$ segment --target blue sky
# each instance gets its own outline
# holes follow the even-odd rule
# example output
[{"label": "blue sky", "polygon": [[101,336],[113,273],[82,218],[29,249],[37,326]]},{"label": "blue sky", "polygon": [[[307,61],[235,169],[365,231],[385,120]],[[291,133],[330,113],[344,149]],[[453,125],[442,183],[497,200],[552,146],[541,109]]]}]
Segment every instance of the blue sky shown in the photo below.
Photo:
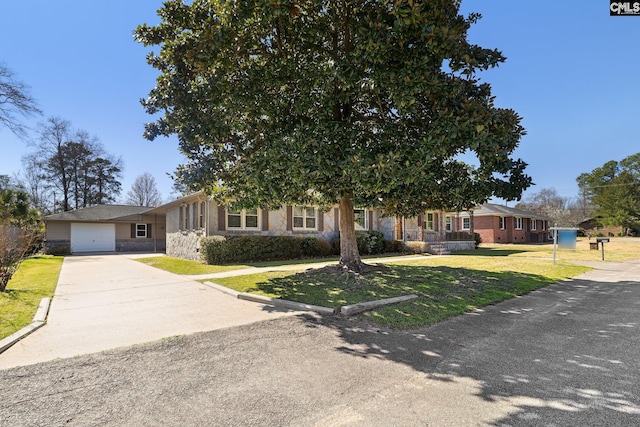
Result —
[{"label": "blue sky", "polygon": [[[609,3],[603,0],[576,0],[524,2],[509,0],[462,0],[462,13],[479,12],[484,16],[470,31],[469,40],[484,47],[500,49],[508,60],[499,67],[481,74],[482,80],[492,84],[497,106],[514,109],[521,115],[527,132],[515,154],[529,164],[527,170],[536,184],[524,196],[552,186],[565,198],[577,195],[576,177],[611,160],[618,160],[640,151],[637,138],[640,86],[637,82],[640,59],[637,42],[640,38],[640,16],[609,17]],[[170,197],[171,180],[167,177],[183,159],[177,148],[177,140],[161,138],[151,142],[142,138],[143,124],[151,119],[138,103],[154,85],[157,73],[144,61],[148,50],[134,41],[131,34],[138,24],[158,24],[156,11],[163,3],[159,0],[132,1],[22,0],[18,2],[5,1],[0,8],[0,61],[16,73],[16,78],[29,86],[45,115],[27,122],[31,126],[53,115],[70,121],[73,126],[98,137],[108,152],[122,157],[124,162],[123,195],[128,191],[134,179],[146,171],[153,175],[164,198]],[[0,131],[0,174],[12,175],[21,169],[21,156],[33,149],[2,127]]]}]

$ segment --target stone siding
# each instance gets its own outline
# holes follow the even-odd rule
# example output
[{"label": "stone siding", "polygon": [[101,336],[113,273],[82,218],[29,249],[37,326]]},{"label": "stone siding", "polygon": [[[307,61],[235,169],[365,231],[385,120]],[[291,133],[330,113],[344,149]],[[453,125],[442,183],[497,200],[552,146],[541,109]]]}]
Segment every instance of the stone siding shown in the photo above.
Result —
[{"label": "stone siding", "polygon": [[444,246],[450,251],[453,252],[458,251],[462,251],[475,250],[475,241],[447,241],[440,243]]},{"label": "stone siding", "polygon": [[179,231],[175,232],[167,232],[166,253],[169,256],[192,260],[201,260],[200,247],[200,241],[202,237],[202,233],[190,232],[181,232]]},{"label": "stone siding", "polygon": [[70,240],[66,239],[57,239],[55,240],[46,240],[44,243],[44,249],[46,254],[59,255],[67,255],[71,253],[71,244]]},{"label": "stone siding", "polygon": [[166,247],[166,243],[164,239],[160,240],[150,239],[116,239],[116,252],[147,252],[151,253],[156,252],[164,252]]}]

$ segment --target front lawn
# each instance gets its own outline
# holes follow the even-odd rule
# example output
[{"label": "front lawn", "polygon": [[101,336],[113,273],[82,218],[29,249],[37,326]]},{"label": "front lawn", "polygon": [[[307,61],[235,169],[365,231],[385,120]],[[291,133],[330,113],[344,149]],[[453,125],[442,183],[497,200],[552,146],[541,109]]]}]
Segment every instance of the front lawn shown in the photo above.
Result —
[{"label": "front lawn", "polygon": [[554,265],[548,260],[537,259],[478,256],[453,256],[449,257],[429,257],[386,264],[379,269],[365,273],[360,278],[345,274],[336,275],[320,270],[294,273],[283,271],[220,279],[215,279],[216,283],[243,292],[250,292],[310,304],[334,308],[355,303],[399,296],[413,293],[419,296],[417,300],[384,307],[364,313],[359,317],[375,324],[400,328],[414,327],[436,322],[442,319],[510,298],[586,272],[590,268],[567,263],[558,263]]},{"label": "front lawn", "polygon": [[0,292],[0,339],[7,337],[30,324],[42,298],[50,297],[54,294],[63,260],[62,256],[33,256],[23,262],[8,284],[5,292]]},{"label": "front lawn", "polygon": [[[553,259],[553,243],[541,245],[511,244],[482,244],[478,250],[465,252],[465,254],[472,255],[506,256],[515,257]],[[609,242],[604,244],[605,257],[605,261],[610,262],[622,262],[640,258],[640,238],[618,237],[611,237]],[[596,243],[596,237],[590,239],[586,238],[577,238],[576,250],[561,249],[557,249],[556,260],[565,261],[601,261],[602,254],[600,245],[597,250],[590,249],[590,243]]]},{"label": "front lawn", "polygon": [[[157,268],[177,274],[184,275],[194,275],[215,273],[250,268],[269,267],[286,266],[304,264],[329,263],[337,263],[340,257],[336,256],[321,258],[309,258],[288,260],[264,261],[252,263],[238,264],[226,264],[210,265],[200,261],[188,260],[174,257],[164,256],[159,257],[133,258],[135,260]],[[388,253],[390,254],[370,255],[362,256],[362,259],[393,257],[403,255],[396,253]]]},{"label": "front lawn", "polygon": [[136,258],[134,260],[163,270],[182,275],[194,275],[214,273],[239,269],[250,268],[250,265],[209,265],[199,261],[195,261],[166,256],[157,256],[159,257]]}]

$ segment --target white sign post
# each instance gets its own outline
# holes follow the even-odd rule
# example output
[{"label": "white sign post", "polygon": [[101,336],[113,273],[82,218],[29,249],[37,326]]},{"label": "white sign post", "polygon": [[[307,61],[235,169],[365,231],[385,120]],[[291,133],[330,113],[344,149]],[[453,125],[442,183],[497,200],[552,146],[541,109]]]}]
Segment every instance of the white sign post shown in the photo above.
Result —
[{"label": "white sign post", "polygon": [[553,263],[556,264],[556,259],[557,247],[559,246],[564,249],[571,249],[576,250],[577,231],[580,229],[576,228],[557,227],[557,223],[556,226],[552,227],[553,233],[554,248],[553,253]]}]

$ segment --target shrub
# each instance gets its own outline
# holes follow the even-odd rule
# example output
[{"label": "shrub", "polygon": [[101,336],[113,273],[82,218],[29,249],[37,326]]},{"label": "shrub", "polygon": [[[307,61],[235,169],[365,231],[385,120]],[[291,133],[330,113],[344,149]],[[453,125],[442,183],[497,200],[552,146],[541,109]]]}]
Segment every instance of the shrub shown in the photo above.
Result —
[{"label": "shrub", "polygon": [[371,253],[370,244],[369,238],[367,232],[357,231],[356,230],[355,234],[357,246],[359,251],[360,255],[367,255]]},{"label": "shrub", "polygon": [[428,252],[428,245],[426,242],[418,241],[404,241],[406,242],[401,242],[405,250],[411,254],[415,254],[424,253]]},{"label": "shrub", "polygon": [[478,249],[479,245],[482,243],[482,239],[479,233],[475,232],[474,231],[475,248]]},{"label": "shrub", "polygon": [[371,254],[380,254],[384,253],[384,233],[377,231],[372,230],[367,232],[369,239],[369,246]]},{"label": "shrub", "polygon": [[201,238],[200,253],[204,261],[208,264],[215,264],[214,259],[221,255],[217,254],[222,251],[221,250],[223,243],[226,239],[225,237],[221,236],[209,236]]},{"label": "shrub", "polygon": [[205,262],[209,264],[220,264],[242,262],[249,262],[294,259],[305,256],[309,257],[326,256],[332,254],[332,246],[327,242],[312,236],[303,238],[288,236],[234,236],[228,237],[212,236],[201,239],[201,253]]},{"label": "shrub", "polygon": [[402,241],[396,240],[385,240],[383,241],[384,249],[384,253],[400,253],[404,251],[403,244],[402,246]]},{"label": "shrub", "polygon": [[305,237],[300,240],[300,247],[303,255],[309,257],[322,257],[327,256],[332,254],[333,249],[330,243],[322,239],[314,237]]},{"label": "shrub", "polygon": [[32,254],[37,245],[37,243],[41,238],[39,230],[26,226],[13,225],[7,216],[0,222],[0,292],[4,291],[9,281],[17,270],[21,262],[28,256]]},{"label": "shrub", "polygon": [[338,237],[332,240],[330,244],[332,249],[332,254],[335,255],[340,255],[341,252],[340,247],[340,238]]}]

